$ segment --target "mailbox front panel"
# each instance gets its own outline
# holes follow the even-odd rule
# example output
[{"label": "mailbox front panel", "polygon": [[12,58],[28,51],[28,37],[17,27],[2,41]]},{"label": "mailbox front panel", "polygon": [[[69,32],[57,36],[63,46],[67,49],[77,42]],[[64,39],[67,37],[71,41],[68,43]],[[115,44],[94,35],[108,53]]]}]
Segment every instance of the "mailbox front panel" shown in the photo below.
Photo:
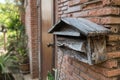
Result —
[{"label": "mailbox front panel", "polygon": [[93,37],[90,38],[90,42],[91,54],[91,59],[93,64],[96,64],[102,62],[106,60],[106,37],[102,35],[101,36],[97,36]]},{"label": "mailbox front panel", "polygon": [[63,53],[67,53],[68,55],[68,52],[70,56],[75,58],[83,62],[88,63],[92,65],[92,64],[96,64],[102,62],[106,60],[106,40],[105,36],[109,31],[108,29],[102,26],[92,22],[86,19],[82,18],[63,18],[59,20],[59,22],[54,25],[49,31],[49,33],[52,33],[57,36],[57,41],[56,41],[58,49],[62,51]]},{"label": "mailbox front panel", "polygon": [[102,62],[106,60],[106,41],[105,36],[98,36],[86,38],[84,37],[75,37],[71,36],[73,37],[63,36],[57,36],[57,42],[56,40],[58,52],[59,54],[59,51],[63,53],[64,54],[66,54],[72,57],[74,57],[74,58],[79,60],[80,61],[87,63],[91,65],[96,64]]},{"label": "mailbox front panel", "polygon": [[87,41],[85,37],[83,38],[79,37],[75,37],[61,36],[57,36],[57,42],[56,40],[57,45],[58,53],[61,52],[64,54],[66,54],[79,60],[83,62],[88,63],[87,50],[86,51],[87,47],[87,43],[86,45]]}]

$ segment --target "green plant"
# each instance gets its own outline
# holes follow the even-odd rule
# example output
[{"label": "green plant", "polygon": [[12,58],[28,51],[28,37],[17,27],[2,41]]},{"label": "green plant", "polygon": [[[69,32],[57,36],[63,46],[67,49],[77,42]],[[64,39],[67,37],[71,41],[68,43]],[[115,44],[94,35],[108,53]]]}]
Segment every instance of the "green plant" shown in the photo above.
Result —
[{"label": "green plant", "polygon": [[48,80],[54,80],[54,77],[51,72],[48,72],[47,79]]},{"label": "green plant", "polygon": [[19,32],[17,36],[11,36],[12,40],[11,38],[11,41],[9,41],[8,52],[9,53],[16,55],[18,59],[19,63],[28,63],[29,59],[28,58],[28,54],[27,41],[28,43],[27,39],[28,41],[27,36],[25,33],[25,27],[23,26],[22,25],[20,30],[19,28]]},{"label": "green plant", "polygon": [[[19,63],[25,63],[29,61],[28,56],[27,40],[27,36],[25,34],[25,25],[24,27],[20,19],[20,13],[21,15],[19,8],[21,7],[17,6],[16,7],[17,1],[15,5],[15,3],[13,4],[9,2],[12,0],[7,0],[6,4],[0,4],[0,16],[1,20],[0,18],[0,23],[5,25],[7,29],[7,37],[8,35],[7,39],[8,43],[7,41],[7,50],[8,52],[6,53],[13,55],[15,55],[16,56]],[[25,0],[15,0],[18,1],[22,2]]]},{"label": "green plant", "polygon": [[23,35],[22,36],[18,41],[17,51],[18,53],[18,57],[20,61],[18,62],[23,63],[28,63],[29,59],[28,58],[28,54],[27,41],[27,36],[25,34]]},{"label": "green plant", "polygon": [[13,70],[19,66],[15,63],[17,63],[15,56],[11,56],[10,54],[3,54],[5,55],[1,55],[0,58],[0,80],[14,80],[13,76],[10,74],[15,71]]}]

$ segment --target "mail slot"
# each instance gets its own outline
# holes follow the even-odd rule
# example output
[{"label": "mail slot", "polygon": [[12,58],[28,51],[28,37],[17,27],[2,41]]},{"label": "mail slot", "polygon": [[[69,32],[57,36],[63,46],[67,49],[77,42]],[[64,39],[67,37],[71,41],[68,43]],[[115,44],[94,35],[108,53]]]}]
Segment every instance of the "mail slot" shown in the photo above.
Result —
[{"label": "mail slot", "polygon": [[61,18],[49,31],[49,33],[51,33],[55,35],[56,35],[56,44],[58,51],[58,55],[61,50],[63,54],[67,54],[74,58],[79,60],[80,61],[87,63],[91,65],[93,64],[97,64],[102,62],[106,60],[107,59],[106,56],[106,35],[111,31],[106,28],[104,28],[104,27],[90,21],[82,18]]}]

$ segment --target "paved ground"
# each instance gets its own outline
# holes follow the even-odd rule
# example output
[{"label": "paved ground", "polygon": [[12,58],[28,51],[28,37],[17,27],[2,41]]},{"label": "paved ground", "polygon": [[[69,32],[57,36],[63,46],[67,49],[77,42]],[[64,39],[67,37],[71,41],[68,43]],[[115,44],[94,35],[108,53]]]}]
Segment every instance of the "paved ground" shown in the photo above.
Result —
[{"label": "paved ground", "polygon": [[28,75],[24,75],[24,79],[27,80],[40,80],[38,79],[31,79],[31,78],[30,74],[26,74]]},{"label": "paved ground", "polygon": [[21,74],[13,74],[13,75],[15,79],[16,80],[40,80],[38,79],[32,79],[30,74],[25,75]]}]

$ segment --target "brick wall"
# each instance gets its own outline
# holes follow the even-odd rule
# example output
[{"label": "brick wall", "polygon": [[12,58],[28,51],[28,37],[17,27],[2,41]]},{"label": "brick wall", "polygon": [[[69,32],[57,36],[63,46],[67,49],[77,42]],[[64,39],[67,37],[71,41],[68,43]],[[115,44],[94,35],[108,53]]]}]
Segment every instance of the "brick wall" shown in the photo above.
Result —
[{"label": "brick wall", "polygon": [[37,34],[37,30],[38,32],[37,27],[37,13],[36,0],[26,0],[28,1],[25,6],[25,20],[26,32],[28,36],[28,45],[29,49],[30,63],[30,70],[32,77],[33,78],[37,78],[39,73],[37,72],[39,72],[38,65],[38,47]]},{"label": "brick wall", "polygon": [[75,17],[77,18],[82,17],[90,20],[96,23],[104,26],[105,27],[109,28],[111,31],[111,32],[107,37],[107,52],[106,57],[107,55],[108,60],[100,64],[89,66],[91,65],[86,64],[69,57],[68,55],[64,55],[64,57],[62,52],[60,52],[58,53],[57,60],[57,66],[60,71],[60,80],[120,80],[120,33],[120,0],[57,0],[57,19],[58,19],[62,17]]},{"label": "brick wall", "polygon": [[24,24],[25,26],[25,13],[26,12],[22,11],[20,13],[20,19],[23,25]]}]

